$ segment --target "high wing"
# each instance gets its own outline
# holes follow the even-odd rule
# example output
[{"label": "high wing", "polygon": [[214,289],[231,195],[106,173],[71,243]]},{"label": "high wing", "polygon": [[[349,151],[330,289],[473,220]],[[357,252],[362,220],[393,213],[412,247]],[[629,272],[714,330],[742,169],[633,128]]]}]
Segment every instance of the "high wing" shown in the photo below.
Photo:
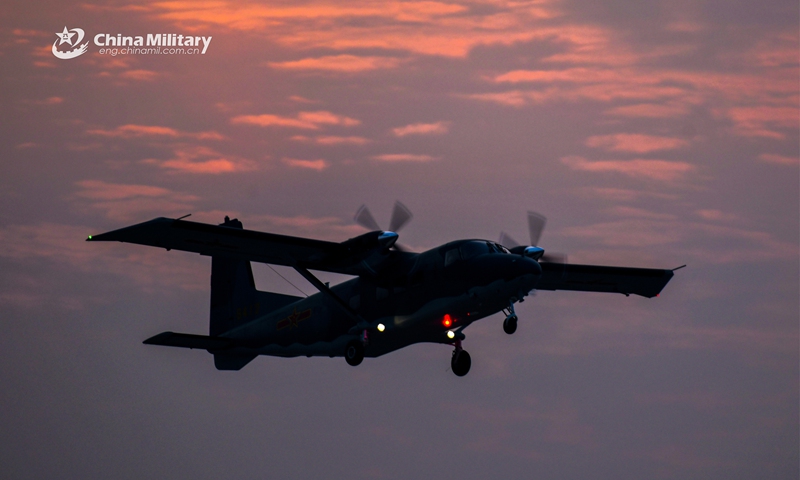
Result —
[{"label": "high wing", "polygon": [[221,256],[264,263],[354,275],[371,275],[379,264],[395,252],[387,251],[398,237],[394,233],[377,231],[368,233],[340,243],[246,230],[241,225],[236,219],[220,226],[160,217],[149,221],[87,238],[87,241],[116,241],[198,253],[209,256]]},{"label": "high wing", "polygon": [[673,276],[673,270],[619,267],[542,262],[542,275],[535,289],[544,290],[565,290],[599,292],[619,293],[627,295],[634,294],[650,298],[657,296]]}]

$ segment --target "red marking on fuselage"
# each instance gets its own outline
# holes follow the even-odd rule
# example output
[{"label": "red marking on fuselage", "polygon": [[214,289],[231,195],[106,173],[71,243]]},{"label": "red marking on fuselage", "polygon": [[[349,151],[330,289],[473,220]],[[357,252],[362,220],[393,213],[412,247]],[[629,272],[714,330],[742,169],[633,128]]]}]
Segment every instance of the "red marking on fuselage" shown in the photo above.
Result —
[{"label": "red marking on fuselage", "polygon": [[300,322],[311,317],[311,309],[307,309],[298,313],[295,308],[292,314],[282,319],[277,322],[277,331],[289,327],[298,327]]}]

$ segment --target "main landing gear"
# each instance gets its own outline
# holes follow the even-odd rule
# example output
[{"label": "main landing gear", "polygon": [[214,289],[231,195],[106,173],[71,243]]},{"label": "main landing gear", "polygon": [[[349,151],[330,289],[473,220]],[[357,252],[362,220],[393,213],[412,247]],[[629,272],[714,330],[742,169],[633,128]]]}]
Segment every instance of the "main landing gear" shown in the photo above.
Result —
[{"label": "main landing gear", "polygon": [[515,313],[513,300],[511,301],[508,308],[503,310],[507,315],[503,323],[503,329],[505,333],[510,335],[516,332],[517,326],[518,318]]},{"label": "main landing gear", "polygon": [[471,365],[471,359],[469,353],[461,347],[461,340],[456,340],[454,350],[451,359],[451,369],[456,376],[463,377],[469,372]]},{"label": "main landing gear", "polygon": [[352,366],[356,366],[363,362],[365,351],[365,347],[368,342],[368,338],[367,331],[365,330],[361,339],[355,339],[350,341],[346,346],[344,356],[347,363]]}]

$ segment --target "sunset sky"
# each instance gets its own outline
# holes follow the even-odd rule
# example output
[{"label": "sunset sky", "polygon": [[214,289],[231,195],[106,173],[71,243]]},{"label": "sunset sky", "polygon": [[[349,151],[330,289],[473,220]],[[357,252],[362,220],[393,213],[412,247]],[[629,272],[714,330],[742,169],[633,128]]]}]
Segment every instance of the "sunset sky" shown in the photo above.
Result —
[{"label": "sunset sky", "polygon": [[[11,1],[1,6],[0,316],[5,333],[0,340],[0,470],[4,478],[357,478],[715,479],[798,478],[799,427],[800,49],[797,0],[503,1],[228,2],[223,0],[89,3]],[[227,214],[251,229],[341,242],[363,232],[352,216],[365,202],[385,228],[395,199],[407,204],[416,217],[400,233],[400,243],[418,252],[458,238],[527,238],[526,211],[535,210],[549,218],[540,246],[579,263],[681,269],[657,299],[577,292],[539,292],[519,306],[520,327],[513,337],[503,333],[499,314],[465,330],[473,370],[462,379],[449,372],[450,346],[419,344],[351,368],[343,359],[260,357],[239,372],[217,372],[207,352],[141,345],[142,340],[165,330],[204,334],[208,328],[210,258],[125,244],[88,244],[85,237],[165,215],[218,224]],[[136,36],[163,34],[211,37],[204,55],[104,53],[93,41],[97,34]],[[258,289],[299,294],[265,265],[254,265]],[[84,29],[87,53],[65,61],[52,54],[78,48],[60,40],[63,30]],[[310,295],[315,289],[290,269],[275,269]]]}]

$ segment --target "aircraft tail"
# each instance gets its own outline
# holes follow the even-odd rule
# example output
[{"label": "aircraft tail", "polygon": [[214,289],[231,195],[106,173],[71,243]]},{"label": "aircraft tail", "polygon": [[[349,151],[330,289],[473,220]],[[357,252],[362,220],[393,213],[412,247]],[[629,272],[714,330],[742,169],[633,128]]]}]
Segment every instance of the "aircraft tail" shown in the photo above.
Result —
[{"label": "aircraft tail", "polygon": [[[302,299],[300,297],[256,290],[250,261],[220,256],[212,256],[210,315],[209,336],[217,337],[258,317]],[[239,370],[256,356],[228,358],[231,354],[215,353],[215,366],[221,370]],[[226,217],[222,226],[243,229],[242,223],[236,219],[230,220]]]}]

